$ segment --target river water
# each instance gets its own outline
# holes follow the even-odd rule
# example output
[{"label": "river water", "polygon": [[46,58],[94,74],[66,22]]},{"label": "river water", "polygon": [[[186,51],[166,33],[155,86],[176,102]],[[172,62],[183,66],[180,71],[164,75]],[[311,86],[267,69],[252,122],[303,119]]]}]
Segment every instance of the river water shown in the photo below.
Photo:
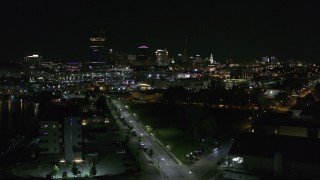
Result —
[{"label": "river water", "polygon": [[32,126],[34,126],[34,118],[37,114],[38,108],[38,104],[32,101],[33,100],[28,100],[24,98],[22,98],[11,96],[0,96],[0,139],[3,140],[19,135],[24,135],[28,134],[33,130]]}]

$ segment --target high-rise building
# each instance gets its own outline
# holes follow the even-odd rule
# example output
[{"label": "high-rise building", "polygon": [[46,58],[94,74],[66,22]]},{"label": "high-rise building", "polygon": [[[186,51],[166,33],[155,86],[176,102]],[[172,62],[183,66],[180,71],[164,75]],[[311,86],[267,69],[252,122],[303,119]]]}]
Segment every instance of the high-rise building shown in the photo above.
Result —
[{"label": "high-rise building", "polygon": [[149,53],[149,48],[146,46],[139,46],[138,49],[136,58],[136,62],[133,64],[140,65],[152,65],[153,63],[150,58]]},{"label": "high-rise building", "polygon": [[265,63],[269,63],[270,61],[269,57],[265,56],[266,57],[262,57],[261,62]]},{"label": "high-rise building", "polygon": [[159,49],[155,52],[156,56],[157,64],[159,66],[165,66],[169,65],[170,61],[169,63],[168,55],[168,51],[166,49],[162,50],[164,49]]},{"label": "high-rise building", "polygon": [[106,43],[105,32],[103,31],[95,31],[91,33],[89,40],[89,50],[90,48],[89,57],[89,61],[92,62],[105,62],[106,60],[107,49],[106,48]]},{"label": "high-rise building", "polygon": [[24,71],[24,78],[25,82],[35,81],[34,80],[34,76],[36,71],[41,65],[42,61],[42,57],[36,54],[29,56],[24,57],[23,63]]},{"label": "high-rise building", "polygon": [[148,51],[148,47],[146,46],[140,46],[139,48],[138,46],[138,51],[136,59],[138,61],[148,61],[149,59]]},{"label": "high-rise building", "polygon": [[178,64],[182,64],[183,58],[182,60],[183,57],[181,53],[180,53],[178,54],[177,54],[175,63],[176,62]]},{"label": "high-rise building", "polygon": [[210,64],[214,64],[214,59],[212,53],[211,53],[209,61],[210,61]]},{"label": "high-rise building", "polygon": [[182,63],[187,64],[191,63],[190,60],[190,58],[188,46],[188,41],[189,40],[185,39],[185,44],[182,56]]}]

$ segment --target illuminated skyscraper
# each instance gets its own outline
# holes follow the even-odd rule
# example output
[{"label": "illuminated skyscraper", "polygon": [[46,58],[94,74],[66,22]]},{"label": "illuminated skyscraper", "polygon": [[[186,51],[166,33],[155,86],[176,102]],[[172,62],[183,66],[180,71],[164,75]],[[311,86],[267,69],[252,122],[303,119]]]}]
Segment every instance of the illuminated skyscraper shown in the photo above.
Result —
[{"label": "illuminated skyscraper", "polygon": [[149,60],[148,51],[148,47],[146,46],[140,46],[139,48],[138,46],[138,51],[136,59],[138,61],[144,62],[142,61],[147,61]]},{"label": "illuminated skyscraper", "polygon": [[138,48],[137,54],[136,56],[136,60],[135,64],[138,65],[150,65],[154,63],[150,60],[149,52],[149,48],[146,46],[141,46],[139,47]]},{"label": "illuminated skyscraper", "polygon": [[219,64],[217,62],[217,61],[214,60],[212,53],[211,53],[209,61],[211,65]]},{"label": "illuminated skyscraper", "polygon": [[105,62],[106,60],[107,49],[106,48],[106,43],[105,32],[103,31],[93,31],[89,39],[89,50],[90,48],[89,57],[89,61],[92,62]]},{"label": "illuminated skyscraper", "polygon": [[24,77],[25,82],[35,81],[34,80],[34,74],[36,71],[41,65],[42,61],[42,57],[36,54],[29,56],[24,57],[23,63],[24,71]]},{"label": "illuminated skyscraper", "polygon": [[164,66],[169,65],[168,55],[168,51],[166,49],[162,50],[164,49],[159,49],[155,52],[156,56],[157,64],[159,66]]}]

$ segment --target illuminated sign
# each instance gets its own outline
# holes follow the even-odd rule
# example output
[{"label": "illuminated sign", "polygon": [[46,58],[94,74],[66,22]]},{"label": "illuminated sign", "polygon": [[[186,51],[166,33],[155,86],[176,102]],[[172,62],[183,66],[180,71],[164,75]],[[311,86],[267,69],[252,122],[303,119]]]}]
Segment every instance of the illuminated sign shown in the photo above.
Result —
[{"label": "illuminated sign", "polygon": [[101,41],[106,41],[106,38],[97,37],[95,38],[90,38],[90,41],[98,41],[103,42]]}]

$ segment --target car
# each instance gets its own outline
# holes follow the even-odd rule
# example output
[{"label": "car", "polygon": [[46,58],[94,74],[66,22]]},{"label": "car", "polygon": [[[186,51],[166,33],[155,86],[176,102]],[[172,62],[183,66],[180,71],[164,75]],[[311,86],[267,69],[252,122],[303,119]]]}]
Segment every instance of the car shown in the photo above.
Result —
[{"label": "car", "polygon": [[192,153],[186,155],[186,159],[191,160],[199,160],[197,156]]},{"label": "car", "polygon": [[77,171],[75,176],[77,177],[81,177],[81,171],[79,170]]},{"label": "car", "polygon": [[137,135],[136,131],[132,130],[134,131],[131,131],[131,135],[133,136],[137,136]]},{"label": "car", "polygon": [[202,148],[198,151],[201,151],[203,153],[206,151],[205,148]]},{"label": "car", "polygon": [[149,149],[148,148],[144,146],[143,148],[143,152],[144,150],[145,152]]},{"label": "car", "polygon": [[140,147],[144,147],[145,145],[145,143],[143,142],[141,142],[139,143]]},{"label": "car", "polygon": [[197,150],[192,153],[198,156],[201,156],[202,155],[202,151],[198,150]]},{"label": "car", "polygon": [[212,150],[212,152],[214,152],[218,150],[220,148],[216,147],[213,147]]},{"label": "car", "polygon": [[122,145],[122,142],[118,141],[115,141],[114,144],[116,147],[120,147],[121,149]]}]

